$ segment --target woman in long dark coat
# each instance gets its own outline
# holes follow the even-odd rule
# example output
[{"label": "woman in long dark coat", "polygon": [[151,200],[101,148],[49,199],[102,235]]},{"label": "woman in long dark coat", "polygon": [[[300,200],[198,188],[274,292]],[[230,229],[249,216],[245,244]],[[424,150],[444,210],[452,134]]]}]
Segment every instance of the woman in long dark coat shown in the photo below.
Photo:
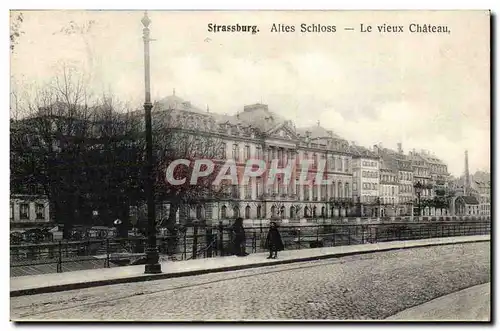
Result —
[{"label": "woman in long dark coat", "polygon": [[265,247],[269,250],[270,254],[268,258],[269,259],[276,259],[278,251],[284,250],[284,246],[282,241],[281,236],[278,230],[277,225],[274,221],[270,223],[270,228],[267,236],[266,243]]},{"label": "woman in long dark coat", "polygon": [[246,238],[245,233],[243,225],[243,219],[238,217],[232,227],[233,247],[233,253],[238,256],[246,256],[249,254],[245,252],[245,248]]}]

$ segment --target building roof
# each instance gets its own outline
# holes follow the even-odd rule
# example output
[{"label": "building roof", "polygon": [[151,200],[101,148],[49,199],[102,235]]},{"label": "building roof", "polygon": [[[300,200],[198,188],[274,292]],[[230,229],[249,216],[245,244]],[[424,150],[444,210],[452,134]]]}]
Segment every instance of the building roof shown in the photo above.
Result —
[{"label": "building roof", "polygon": [[157,102],[157,105],[161,106],[162,111],[163,110],[169,110],[167,109],[175,110],[179,110],[197,113],[204,113],[206,112],[197,107],[191,104],[191,102],[185,100],[175,95],[171,95],[164,98],[163,98]]},{"label": "building roof", "polygon": [[422,150],[418,152],[413,151],[411,154],[412,155],[420,157],[423,161],[425,161],[428,163],[442,165],[446,165],[443,161],[434,155],[430,153],[431,152],[424,150]]},{"label": "building roof", "polygon": [[330,130],[328,130],[323,127],[319,125],[315,125],[317,126],[301,127],[297,128],[296,131],[299,135],[304,136],[306,136],[308,131],[310,133],[310,137],[313,139],[318,138],[329,138],[342,139],[341,137],[334,133]]},{"label": "building roof", "polygon": [[379,155],[365,147],[352,143],[350,146],[350,151],[353,155],[353,157],[363,158],[378,159],[380,158]]},{"label": "building roof", "polygon": [[464,196],[460,197],[466,203],[464,204],[475,205],[479,204],[479,203],[476,197],[472,196]]},{"label": "building roof", "polygon": [[249,125],[262,131],[262,132],[266,132],[279,125],[283,124],[287,120],[274,112],[269,111],[268,106],[263,104],[257,103],[258,104],[249,105],[244,107],[244,111],[237,114],[232,117],[245,124]]}]

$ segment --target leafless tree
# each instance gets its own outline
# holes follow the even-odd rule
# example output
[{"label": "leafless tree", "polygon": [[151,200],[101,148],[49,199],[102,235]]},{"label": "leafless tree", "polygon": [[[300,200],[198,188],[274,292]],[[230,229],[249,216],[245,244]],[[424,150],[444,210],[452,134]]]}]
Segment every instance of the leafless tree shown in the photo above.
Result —
[{"label": "leafless tree", "polygon": [[[33,94],[26,94],[17,107],[16,117],[11,119],[11,190],[31,194],[45,194],[51,203],[51,209],[56,220],[65,224],[65,236],[67,237],[72,225],[91,222],[93,205],[89,201],[102,201],[105,193],[110,198],[126,194],[124,186],[117,176],[125,173],[117,167],[123,154],[118,152],[127,149],[130,155],[130,143],[135,137],[125,139],[128,121],[127,114],[117,112],[120,104],[108,96],[96,97],[90,94],[84,78],[76,68],[68,66],[62,66],[59,74],[55,76],[51,82],[41,88],[33,90]],[[139,159],[129,163],[140,163],[142,151],[138,146],[136,155]],[[130,178],[130,169],[124,179]],[[111,210],[108,205],[104,210]],[[22,111],[22,116],[17,115]]]},{"label": "leafless tree", "polygon": [[[221,169],[225,158],[223,154],[225,143],[214,131],[215,127],[210,118],[202,116],[194,118],[185,112],[179,112],[173,109],[155,112],[153,119],[153,136],[157,158],[156,163],[157,180],[155,189],[159,200],[168,202],[170,206],[168,218],[162,220],[162,225],[170,230],[174,230],[176,214],[180,207],[187,206],[195,206],[200,204],[209,205],[221,199],[228,199],[232,201],[228,183],[223,181],[220,185],[214,185],[215,178]],[[195,161],[206,158],[214,163],[214,170],[210,175],[198,178],[195,184],[191,185],[190,181]],[[183,166],[177,166],[173,175],[175,179],[187,178],[183,185],[172,185],[166,178],[166,170],[169,164],[175,159],[185,159],[190,161],[189,167]],[[207,170],[204,166],[200,170]]]},{"label": "leafless tree", "polygon": [[24,33],[21,28],[24,19],[23,14],[22,12],[16,11],[11,11],[10,14],[10,43],[11,41],[10,48],[12,52],[13,52],[19,40],[20,36]]}]

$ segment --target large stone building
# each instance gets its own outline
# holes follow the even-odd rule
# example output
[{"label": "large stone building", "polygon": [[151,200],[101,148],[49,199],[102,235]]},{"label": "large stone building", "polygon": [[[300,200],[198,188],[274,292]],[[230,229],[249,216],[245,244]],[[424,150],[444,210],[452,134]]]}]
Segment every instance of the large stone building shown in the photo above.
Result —
[{"label": "large stone building", "polygon": [[398,192],[398,199],[397,197],[398,204],[395,209],[396,209],[395,214],[403,216],[406,215],[411,215],[415,200],[413,181],[413,170],[411,166],[411,162],[408,158],[408,156],[404,154],[400,144],[398,144],[398,149],[397,151],[387,148],[385,148],[380,144],[374,146],[374,149],[384,162],[385,167],[389,169],[391,173],[395,174],[398,185],[397,194]]},{"label": "large stone building", "polygon": [[381,157],[380,176],[380,189],[379,193],[382,207],[381,208],[381,216],[396,216],[400,215],[399,202],[399,189],[398,170],[391,158],[387,157]]},{"label": "large stone building", "polygon": [[378,198],[379,196],[380,178],[380,167],[379,156],[371,150],[353,143],[351,146],[351,150],[353,157],[353,195],[360,204],[360,215],[365,216],[377,216],[379,212],[380,202]]},{"label": "large stone building", "polygon": [[171,129],[192,130],[195,135],[206,134],[218,137],[221,151],[220,160],[235,160],[240,174],[247,160],[254,159],[263,160],[268,166],[274,160],[278,160],[278,168],[284,168],[294,165],[300,167],[303,160],[309,160],[311,165],[308,178],[314,181],[321,161],[326,163],[323,179],[328,182],[320,185],[310,184],[303,184],[299,182],[300,171],[293,171],[290,182],[286,182],[284,176],[278,176],[273,183],[266,183],[266,176],[251,178],[247,185],[234,185],[228,189],[231,193],[229,199],[200,203],[195,208],[186,209],[180,211],[180,218],[198,218],[210,220],[221,220],[240,216],[246,219],[259,219],[276,217],[290,219],[309,217],[326,217],[347,215],[352,209],[352,158],[348,142],[320,125],[304,128],[296,128],[294,124],[269,110],[268,105],[258,104],[244,106],[243,111],[231,116],[211,113],[208,108],[205,112],[176,96],[172,95],[156,103],[153,110],[153,120]]},{"label": "large stone building", "polygon": [[[279,169],[289,167],[299,168],[306,159],[311,163],[308,176],[314,182],[304,185],[299,182],[299,171],[294,170],[289,183],[283,175],[278,175],[273,183],[266,183],[266,174],[249,180],[246,185],[237,185],[227,188],[230,198],[200,203],[194,208],[180,210],[180,219],[192,218],[218,220],[240,216],[246,219],[261,219],[274,217],[290,219],[309,217],[325,217],[351,215],[366,216],[405,216],[415,212],[418,202],[414,187],[418,182],[424,186],[419,198],[422,202],[421,215],[437,215],[436,210],[424,204],[447,190],[448,174],[446,164],[427,151],[411,152],[406,156],[400,143],[396,151],[376,145],[369,149],[347,141],[319,124],[309,127],[296,127],[294,123],[278,115],[262,103],[244,106],[242,111],[234,115],[224,115],[197,108],[174,94],[155,103],[153,114],[154,123],[173,129],[192,132],[197,136],[200,131],[220,139],[220,161],[234,159],[240,173],[249,159],[261,159],[269,166],[272,160],[278,160]],[[328,183],[316,185],[315,176],[322,161],[327,165],[323,177]]]}]

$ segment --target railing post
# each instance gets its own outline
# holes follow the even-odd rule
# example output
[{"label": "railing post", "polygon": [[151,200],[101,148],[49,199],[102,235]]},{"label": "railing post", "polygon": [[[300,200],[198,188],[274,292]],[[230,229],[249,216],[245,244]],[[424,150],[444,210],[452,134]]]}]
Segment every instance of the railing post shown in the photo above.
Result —
[{"label": "railing post", "polygon": [[107,238],[106,241],[106,263],[105,267],[109,268],[110,266],[110,251],[109,238]]},{"label": "railing post", "polygon": [[198,236],[197,238],[198,232],[198,225],[199,224],[195,223],[193,229],[193,233],[192,252],[192,259],[196,259],[197,255],[198,243]]},{"label": "railing post", "polygon": [[223,225],[222,221],[220,221],[218,227],[218,244],[220,255],[220,256],[224,256],[224,252],[223,237]]},{"label": "railing post", "polygon": [[61,273],[62,271],[62,243],[63,242],[59,241],[58,246],[58,261],[56,269],[57,269],[57,273]]},{"label": "railing post", "polygon": [[252,247],[252,252],[255,253],[257,252],[256,235],[256,233],[254,229],[253,231]]},{"label": "railing post", "polygon": [[210,227],[209,229],[207,226],[205,233],[207,234],[205,235],[206,241],[207,249],[206,253],[208,258],[212,257],[213,241],[212,228]]},{"label": "railing post", "polygon": [[187,234],[187,230],[183,232],[183,251],[181,260],[182,259],[187,259],[187,245],[186,240]]},{"label": "railing post", "polygon": [[348,245],[351,245],[351,230],[349,226],[347,226],[348,230]]},{"label": "railing post", "polygon": [[299,227],[297,234],[298,232],[298,248],[300,251],[301,247],[301,240],[300,235],[301,237],[301,231]]}]

